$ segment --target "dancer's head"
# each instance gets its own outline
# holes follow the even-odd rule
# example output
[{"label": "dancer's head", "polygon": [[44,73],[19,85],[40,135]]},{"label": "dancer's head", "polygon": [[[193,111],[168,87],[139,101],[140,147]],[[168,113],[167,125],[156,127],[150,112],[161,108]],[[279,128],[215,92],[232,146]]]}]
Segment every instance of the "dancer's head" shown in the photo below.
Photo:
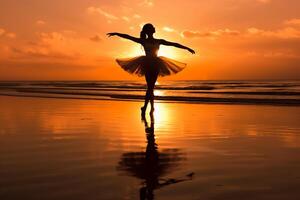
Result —
[{"label": "dancer's head", "polygon": [[155,28],[152,24],[148,23],[144,25],[141,32],[140,33],[140,38],[145,39],[150,36],[152,36],[155,32]]}]

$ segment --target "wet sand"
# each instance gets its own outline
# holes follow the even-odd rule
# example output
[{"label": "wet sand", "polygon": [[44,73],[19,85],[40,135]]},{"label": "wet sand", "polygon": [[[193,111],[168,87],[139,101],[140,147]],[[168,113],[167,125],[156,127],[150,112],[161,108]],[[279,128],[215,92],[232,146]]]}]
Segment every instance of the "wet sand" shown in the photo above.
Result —
[{"label": "wet sand", "polygon": [[157,103],[153,124],[149,115],[145,121],[141,121],[140,110],[141,102],[98,100],[86,100],[0,96],[0,199],[112,199],[189,199],[259,199],[298,199],[300,195],[299,189],[300,183],[300,106],[200,104],[172,103]]}]

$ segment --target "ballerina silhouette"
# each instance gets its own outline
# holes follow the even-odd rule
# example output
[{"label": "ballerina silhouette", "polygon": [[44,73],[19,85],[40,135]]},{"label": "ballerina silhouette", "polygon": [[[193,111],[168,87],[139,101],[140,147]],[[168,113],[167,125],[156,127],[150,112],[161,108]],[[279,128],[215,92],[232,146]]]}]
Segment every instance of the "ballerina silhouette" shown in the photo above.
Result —
[{"label": "ballerina silhouette", "polygon": [[180,71],[187,65],[172,59],[157,55],[160,45],[174,46],[175,47],[187,50],[193,54],[196,52],[192,49],[183,45],[176,43],[167,41],[163,39],[157,39],[153,37],[154,32],[155,34],[155,29],[153,25],[147,22],[143,27],[140,33],[140,38],[135,37],[125,34],[115,32],[107,33],[108,36],[118,36],[132,41],[141,44],[143,47],[145,52],[145,56],[140,56],[132,58],[116,59],[117,62],[123,69],[132,74],[135,74],[139,76],[145,76],[147,84],[147,90],[146,92],[144,105],[145,106],[141,107],[142,115],[146,112],[147,106],[150,100],[151,106],[150,114],[154,112],[154,89],[158,76],[166,76],[178,73]]}]

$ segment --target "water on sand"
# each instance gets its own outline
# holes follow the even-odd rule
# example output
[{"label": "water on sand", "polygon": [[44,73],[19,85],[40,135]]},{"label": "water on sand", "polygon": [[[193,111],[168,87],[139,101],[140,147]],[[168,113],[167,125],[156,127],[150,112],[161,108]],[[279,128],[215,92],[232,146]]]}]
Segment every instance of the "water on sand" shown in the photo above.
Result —
[{"label": "water on sand", "polygon": [[153,123],[148,115],[142,122],[139,111],[140,103],[125,101],[57,99],[0,96],[0,199],[140,199],[218,199],[298,199],[300,180],[300,123],[300,107],[291,106],[194,104],[176,103],[157,103]]}]

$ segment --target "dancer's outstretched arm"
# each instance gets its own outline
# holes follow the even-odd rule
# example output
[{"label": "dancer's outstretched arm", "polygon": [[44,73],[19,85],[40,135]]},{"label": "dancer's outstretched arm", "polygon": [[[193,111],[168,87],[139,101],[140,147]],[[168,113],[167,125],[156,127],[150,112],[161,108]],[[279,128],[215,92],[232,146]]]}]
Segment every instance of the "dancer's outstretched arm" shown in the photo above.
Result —
[{"label": "dancer's outstretched arm", "polygon": [[137,43],[141,43],[141,39],[139,38],[134,37],[127,34],[125,34],[114,32],[110,32],[112,33],[107,33],[108,37],[115,36],[119,36],[119,37],[133,41]]},{"label": "dancer's outstretched arm", "polygon": [[193,54],[195,54],[195,51],[194,50],[190,48],[185,46],[178,43],[171,42],[161,39],[160,42],[160,44],[169,46],[173,46],[179,48],[187,50]]}]

